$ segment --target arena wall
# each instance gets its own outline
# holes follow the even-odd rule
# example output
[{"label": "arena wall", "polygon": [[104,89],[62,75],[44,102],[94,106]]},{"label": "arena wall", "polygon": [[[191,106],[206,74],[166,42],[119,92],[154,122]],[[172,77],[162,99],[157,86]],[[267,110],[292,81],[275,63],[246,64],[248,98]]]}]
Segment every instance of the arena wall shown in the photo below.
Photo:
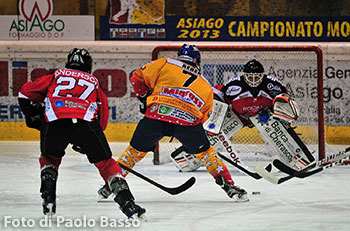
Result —
[{"label": "arena wall", "polygon": [[[110,108],[110,122],[106,131],[107,139],[112,142],[129,142],[137,122],[142,116],[138,110],[138,101],[132,92],[128,79],[133,70],[150,61],[152,51],[156,46],[165,45],[182,45],[184,42],[160,42],[94,41],[90,42],[72,41],[0,41],[0,140],[19,140],[23,141],[39,139],[39,133],[35,130],[26,128],[23,116],[19,109],[16,97],[22,84],[43,74],[52,69],[63,67],[68,52],[74,47],[84,47],[89,50],[94,60],[93,67],[93,74],[97,76],[108,97]],[[195,42],[196,45],[286,45],[318,45],[324,52],[324,84],[326,131],[327,142],[333,144],[350,144],[350,86],[350,43],[275,43],[215,42]],[[283,81],[284,76],[279,74],[279,78]]]}]

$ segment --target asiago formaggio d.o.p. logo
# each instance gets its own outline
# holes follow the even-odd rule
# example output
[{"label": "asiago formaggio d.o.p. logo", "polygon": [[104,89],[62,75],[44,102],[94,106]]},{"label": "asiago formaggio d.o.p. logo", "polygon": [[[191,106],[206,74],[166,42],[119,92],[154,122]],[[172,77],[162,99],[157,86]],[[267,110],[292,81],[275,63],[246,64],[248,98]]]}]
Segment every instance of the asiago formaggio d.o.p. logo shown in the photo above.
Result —
[{"label": "asiago formaggio d.o.p. logo", "polygon": [[[19,15],[0,15],[0,29],[3,31],[8,29],[8,33],[4,33],[0,35],[0,39],[27,40],[36,40],[40,39],[45,40],[94,40],[94,16],[84,15],[85,16],[77,15],[53,15],[54,5],[53,0],[18,0],[18,7]],[[75,26],[79,24],[79,27]]]},{"label": "asiago formaggio d.o.p. logo", "polygon": [[15,37],[17,36],[30,38],[33,37],[49,38],[54,37],[58,38],[60,37],[64,37],[63,31],[65,27],[65,22],[61,19],[52,19],[53,5],[52,0],[47,0],[43,1],[37,0],[20,0],[18,6],[20,14],[19,19],[13,19],[10,27],[9,32],[11,37]]}]

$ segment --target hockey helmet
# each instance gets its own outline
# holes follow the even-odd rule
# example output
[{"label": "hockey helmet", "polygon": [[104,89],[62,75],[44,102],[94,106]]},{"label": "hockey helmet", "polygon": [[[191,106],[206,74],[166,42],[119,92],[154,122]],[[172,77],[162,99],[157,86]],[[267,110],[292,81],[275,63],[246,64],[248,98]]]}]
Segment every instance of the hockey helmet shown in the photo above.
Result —
[{"label": "hockey helmet", "polygon": [[67,57],[67,61],[65,67],[68,68],[83,71],[89,73],[91,73],[92,65],[92,59],[88,51],[84,48],[80,49],[81,48],[73,48],[69,53]]},{"label": "hockey helmet", "polygon": [[245,73],[243,74],[245,82],[251,87],[256,87],[262,82],[264,74],[264,68],[262,64],[258,61],[254,59],[249,61],[244,65],[243,72]]},{"label": "hockey helmet", "polygon": [[183,44],[181,48],[178,51],[178,60],[182,61],[198,68],[199,70],[200,68],[201,56],[199,50],[195,45],[191,45]]}]

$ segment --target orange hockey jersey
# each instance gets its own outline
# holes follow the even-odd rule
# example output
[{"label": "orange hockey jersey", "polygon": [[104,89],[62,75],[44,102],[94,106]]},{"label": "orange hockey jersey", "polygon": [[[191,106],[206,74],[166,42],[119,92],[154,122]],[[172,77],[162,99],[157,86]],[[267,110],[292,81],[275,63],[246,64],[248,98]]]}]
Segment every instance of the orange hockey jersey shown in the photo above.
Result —
[{"label": "orange hockey jersey", "polygon": [[135,71],[131,79],[132,84],[136,93],[144,93],[146,88],[151,94],[147,99],[147,110],[145,116],[148,118],[160,120],[187,126],[191,126],[196,125],[201,122],[203,123],[207,120],[211,113],[213,104],[213,91],[210,85],[197,68],[177,60],[167,57],[153,61],[143,66]]}]

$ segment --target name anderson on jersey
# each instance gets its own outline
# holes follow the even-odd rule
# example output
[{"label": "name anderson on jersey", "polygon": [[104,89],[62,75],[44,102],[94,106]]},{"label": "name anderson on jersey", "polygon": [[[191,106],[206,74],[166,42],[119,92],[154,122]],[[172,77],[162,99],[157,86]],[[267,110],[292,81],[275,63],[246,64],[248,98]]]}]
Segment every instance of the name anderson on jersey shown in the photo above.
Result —
[{"label": "name anderson on jersey", "polygon": [[55,79],[57,76],[74,77],[79,77],[83,79],[87,80],[95,85],[97,85],[98,81],[96,77],[93,76],[83,72],[67,69],[60,69],[55,72]]}]

